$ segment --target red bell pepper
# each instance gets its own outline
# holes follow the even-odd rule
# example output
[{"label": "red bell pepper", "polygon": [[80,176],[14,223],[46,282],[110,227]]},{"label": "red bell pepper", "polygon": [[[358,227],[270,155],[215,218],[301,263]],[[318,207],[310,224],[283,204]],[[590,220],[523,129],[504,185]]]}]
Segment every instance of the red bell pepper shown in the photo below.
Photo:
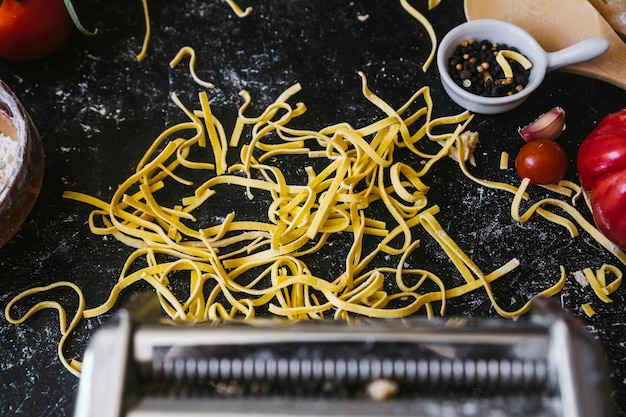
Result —
[{"label": "red bell pepper", "polygon": [[583,188],[590,191],[594,221],[601,232],[610,240],[621,248],[626,249],[626,109],[607,115],[585,139],[579,149],[577,157],[578,174]]}]

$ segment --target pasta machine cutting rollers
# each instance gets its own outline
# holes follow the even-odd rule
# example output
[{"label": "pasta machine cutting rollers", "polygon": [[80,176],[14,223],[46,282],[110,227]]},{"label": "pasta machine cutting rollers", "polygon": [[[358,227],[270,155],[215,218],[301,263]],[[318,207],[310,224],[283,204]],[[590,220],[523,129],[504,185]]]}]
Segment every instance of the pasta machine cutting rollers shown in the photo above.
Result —
[{"label": "pasta machine cutting rollers", "polygon": [[588,417],[614,416],[607,370],[602,350],[583,325],[548,298],[535,301],[531,313],[515,321],[500,319],[452,319],[442,320],[412,319],[290,322],[270,319],[192,325],[159,323],[160,309],[156,296],[144,294],[120,313],[114,324],[96,332],[85,354],[75,413],[75,417],[222,416],[375,416]]}]

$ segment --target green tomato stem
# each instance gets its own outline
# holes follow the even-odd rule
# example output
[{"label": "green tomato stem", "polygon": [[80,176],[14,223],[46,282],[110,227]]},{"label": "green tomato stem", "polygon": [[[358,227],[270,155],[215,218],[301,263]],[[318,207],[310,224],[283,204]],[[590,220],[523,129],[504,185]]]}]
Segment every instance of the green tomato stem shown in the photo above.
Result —
[{"label": "green tomato stem", "polygon": [[98,27],[94,31],[90,31],[85,28],[80,21],[75,10],[71,0],[64,0],[65,5],[70,16],[74,24],[79,31],[84,34],[90,36],[96,35],[98,32]]}]

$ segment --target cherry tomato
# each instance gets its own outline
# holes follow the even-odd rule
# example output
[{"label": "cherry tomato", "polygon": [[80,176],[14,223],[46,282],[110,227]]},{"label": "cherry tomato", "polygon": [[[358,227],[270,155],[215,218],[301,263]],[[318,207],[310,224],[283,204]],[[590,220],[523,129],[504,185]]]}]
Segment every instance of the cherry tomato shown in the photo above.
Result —
[{"label": "cherry tomato", "polygon": [[54,52],[64,44],[69,36],[74,25],[63,0],[2,0],[0,6],[0,57],[16,60],[29,60],[44,57]]},{"label": "cherry tomato", "polygon": [[568,163],[567,154],[560,145],[552,140],[544,139],[537,139],[529,142],[524,145],[519,152],[516,158],[515,163],[516,170],[520,178],[529,178],[531,184],[552,184],[562,179],[566,172]]}]

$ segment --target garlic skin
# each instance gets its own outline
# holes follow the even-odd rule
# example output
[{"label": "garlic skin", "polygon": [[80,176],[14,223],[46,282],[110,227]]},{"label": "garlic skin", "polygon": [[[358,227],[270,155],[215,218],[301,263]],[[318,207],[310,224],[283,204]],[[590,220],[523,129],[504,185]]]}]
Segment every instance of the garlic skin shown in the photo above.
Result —
[{"label": "garlic skin", "polygon": [[523,139],[527,142],[537,139],[544,139],[555,140],[562,132],[565,128],[565,111],[560,107],[558,106],[541,115],[528,125],[518,129],[518,132]]}]

